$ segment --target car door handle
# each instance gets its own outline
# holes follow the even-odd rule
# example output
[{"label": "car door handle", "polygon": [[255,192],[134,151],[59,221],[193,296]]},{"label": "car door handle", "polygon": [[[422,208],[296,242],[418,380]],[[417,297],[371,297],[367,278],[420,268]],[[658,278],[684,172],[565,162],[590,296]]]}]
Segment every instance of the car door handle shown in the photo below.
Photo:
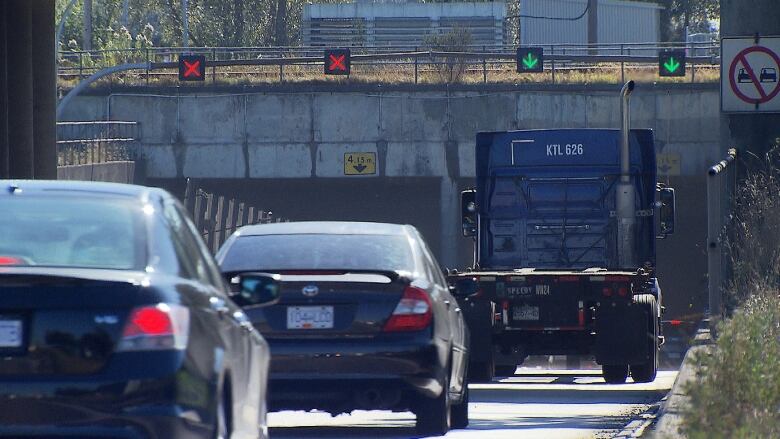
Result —
[{"label": "car door handle", "polygon": [[217,312],[221,316],[227,314],[230,310],[226,303],[224,299],[217,297],[213,296],[209,298],[209,302],[212,309]]},{"label": "car door handle", "polygon": [[451,303],[449,300],[445,300],[444,303],[447,307],[450,307]]},{"label": "car door handle", "polygon": [[254,327],[251,322],[241,322],[239,325],[243,331],[247,332],[248,333],[254,331]]},{"label": "car door handle", "polygon": [[461,309],[460,308],[456,308],[455,311],[455,313],[460,313],[461,311]]}]

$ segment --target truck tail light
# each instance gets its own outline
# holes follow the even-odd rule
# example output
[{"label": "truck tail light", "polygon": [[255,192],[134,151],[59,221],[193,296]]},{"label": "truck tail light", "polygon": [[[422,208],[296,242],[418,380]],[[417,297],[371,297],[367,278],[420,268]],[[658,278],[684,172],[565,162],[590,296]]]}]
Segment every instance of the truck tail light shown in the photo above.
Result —
[{"label": "truck tail light", "polygon": [[384,326],[384,332],[394,332],[417,331],[422,330],[428,327],[432,320],[432,306],[430,298],[426,291],[415,287],[407,286],[404,291],[403,295],[390,318]]},{"label": "truck tail light", "polygon": [[628,287],[624,286],[622,286],[618,288],[617,291],[618,296],[623,297],[627,297],[628,295]]},{"label": "truck tail light", "polygon": [[190,318],[189,310],[183,306],[170,304],[159,304],[155,305],[136,308],[131,312],[123,331],[122,337],[116,350],[122,352],[134,351],[185,350],[188,341]]},{"label": "truck tail light", "polygon": [[613,291],[611,287],[604,287],[602,290],[602,295],[605,297],[610,297],[613,295]]}]

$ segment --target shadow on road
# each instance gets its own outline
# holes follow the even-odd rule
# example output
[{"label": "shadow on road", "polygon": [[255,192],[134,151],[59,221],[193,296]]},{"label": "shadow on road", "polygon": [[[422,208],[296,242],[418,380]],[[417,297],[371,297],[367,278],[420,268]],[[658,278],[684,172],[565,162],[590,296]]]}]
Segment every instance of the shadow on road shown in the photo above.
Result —
[{"label": "shadow on road", "polygon": [[[607,385],[602,382],[575,383],[575,374],[554,377],[544,374],[535,375],[523,374],[496,382],[471,386],[470,425],[467,430],[453,430],[447,437],[459,438],[474,437],[484,438],[524,437],[531,433],[530,437],[556,437],[563,432],[576,434],[580,430],[584,436],[597,431],[618,431],[629,422],[636,411],[663,398],[668,390],[659,385],[637,384]],[[367,412],[334,418],[321,414],[298,413],[282,416],[283,425],[308,425],[300,427],[282,427],[278,424],[271,428],[271,437],[291,439],[304,438],[365,438],[398,439],[417,438],[414,427],[415,417],[410,413]],[[535,378],[549,378],[540,384]]]}]

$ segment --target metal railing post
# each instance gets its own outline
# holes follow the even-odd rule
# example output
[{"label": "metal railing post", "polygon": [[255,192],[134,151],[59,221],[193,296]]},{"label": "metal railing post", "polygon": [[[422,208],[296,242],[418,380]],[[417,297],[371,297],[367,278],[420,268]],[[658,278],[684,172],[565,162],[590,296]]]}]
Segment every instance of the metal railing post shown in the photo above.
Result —
[{"label": "metal railing post", "polygon": [[280,47],[278,54],[279,60],[279,73],[280,83],[284,83],[284,76],[283,67],[284,65],[282,61],[283,55],[283,51]]},{"label": "metal railing post", "polygon": [[214,62],[217,60],[217,55],[216,48],[212,48],[212,77],[212,85],[216,85],[216,66]]},{"label": "metal railing post", "polygon": [[[556,84],[555,65],[555,61],[553,57],[551,60],[551,68],[552,84]],[[554,56],[554,46],[551,46],[550,54]]]},{"label": "metal railing post", "polygon": [[733,148],[728,150],[727,157],[723,160],[708,169],[707,178],[707,215],[708,223],[707,232],[708,278],[708,294],[710,321],[711,329],[714,331],[718,321],[722,315],[722,293],[723,271],[721,237],[723,213],[722,208],[722,198],[727,195],[721,190],[721,180],[720,176],[735,159],[737,155],[737,150]]},{"label": "metal railing post", "polygon": [[[621,84],[626,82],[625,79],[625,61],[621,60]],[[624,44],[620,44],[620,52],[621,56],[624,55]]]},{"label": "metal railing post", "polygon": [[486,50],[486,46],[483,46],[483,54],[482,58],[483,70],[483,83],[487,83],[487,75],[486,62],[486,58],[485,54],[487,49]]},{"label": "metal railing post", "polygon": [[419,53],[418,55],[419,48],[415,46],[414,65],[414,83],[418,85],[418,65]]},{"label": "metal railing post", "polygon": [[145,78],[146,86],[148,87],[150,83],[150,67],[151,65],[150,52],[149,48],[145,48],[145,61],[147,66],[145,70]]}]

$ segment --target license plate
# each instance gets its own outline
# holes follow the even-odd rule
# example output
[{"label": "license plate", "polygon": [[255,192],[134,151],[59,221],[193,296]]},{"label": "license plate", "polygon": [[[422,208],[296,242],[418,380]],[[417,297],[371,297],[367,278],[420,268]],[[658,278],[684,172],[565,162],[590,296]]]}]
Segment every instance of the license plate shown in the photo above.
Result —
[{"label": "license plate", "polygon": [[0,319],[0,348],[18,348],[22,346],[22,340],[23,336],[22,329],[22,320],[14,320]]},{"label": "license plate", "polygon": [[334,311],[333,306],[303,306],[299,307],[287,307],[287,329],[329,329],[334,327]]},{"label": "license plate", "polygon": [[539,307],[533,306],[515,306],[513,309],[513,320],[526,321],[539,321]]}]

